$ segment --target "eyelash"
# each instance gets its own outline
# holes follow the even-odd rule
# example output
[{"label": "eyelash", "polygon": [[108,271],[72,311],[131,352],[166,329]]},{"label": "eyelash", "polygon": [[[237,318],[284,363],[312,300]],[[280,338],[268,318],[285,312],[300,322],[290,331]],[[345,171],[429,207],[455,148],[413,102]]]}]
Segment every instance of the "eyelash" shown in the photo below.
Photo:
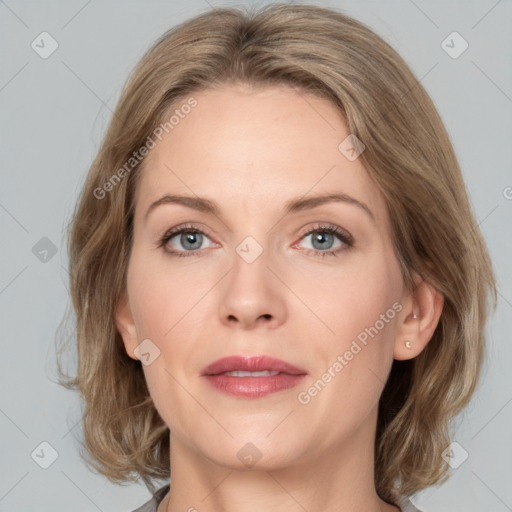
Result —
[{"label": "eyelash", "polygon": [[[314,233],[328,233],[337,236],[339,240],[345,244],[346,248],[339,248],[335,250],[327,250],[323,251],[312,249],[307,249],[320,257],[333,256],[338,256],[338,253],[352,247],[353,245],[353,239],[348,233],[333,225],[322,225],[320,224],[301,235],[300,240]],[[158,247],[163,249],[170,255],[181,257],[186,257],[198,255],[199,250],[191,251],[177,251],[166,249],[165,247],[168,242],[177,235],[187,232],[194,234],[201,234],[207,236],[207,234],[191,225],[187,225],[183,226],[179,226],[168,231],[165,234],[158,242]]]}]

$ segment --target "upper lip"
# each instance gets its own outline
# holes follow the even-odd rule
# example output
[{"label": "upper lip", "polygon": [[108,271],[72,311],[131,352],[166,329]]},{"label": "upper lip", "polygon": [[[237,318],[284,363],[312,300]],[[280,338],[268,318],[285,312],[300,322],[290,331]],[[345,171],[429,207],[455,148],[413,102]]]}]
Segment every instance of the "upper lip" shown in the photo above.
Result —
[{"label": "upper lip", "polygon": [[282,360],[268,356],[261,355],[257,356],[231,356],[222,358],[217,360],[205,367],[202,371],[202,375],[214,375],[237,370],[248,371],[262,371],[266,370],[279,372],[294,375],[306,374],[306,371]]}]

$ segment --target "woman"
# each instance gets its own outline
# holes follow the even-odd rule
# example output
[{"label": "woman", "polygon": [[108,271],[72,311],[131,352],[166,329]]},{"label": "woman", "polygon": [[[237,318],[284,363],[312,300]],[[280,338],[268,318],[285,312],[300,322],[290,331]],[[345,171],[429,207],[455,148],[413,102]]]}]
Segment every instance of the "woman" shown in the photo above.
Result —
[{"label": "woman", "polygon": [[[475,221],[451,142],[432,102],[399,55],[366,26],[334,10],[310,5],[275,4],[250,15],[235,9],[218,9],[196,17],[163,35],[141,60],[123,91],[99,153],[90,170],[75,213],[69,245],[72,295],[76,313],[79,357],[78,375],[67,384],[81,390],[86,408],[82,424],[90,464],[115,483],[142,478],[155,496],[138,511],[322,510],[327,511],[416,511],[408,496],[448,478],[451,419],[469,402],[478,382],[484,351],[484,329],[490,295],[495,299],[495,283],[488,253]],[[154,481],[171,477],[171,484],[155,490]]]}]

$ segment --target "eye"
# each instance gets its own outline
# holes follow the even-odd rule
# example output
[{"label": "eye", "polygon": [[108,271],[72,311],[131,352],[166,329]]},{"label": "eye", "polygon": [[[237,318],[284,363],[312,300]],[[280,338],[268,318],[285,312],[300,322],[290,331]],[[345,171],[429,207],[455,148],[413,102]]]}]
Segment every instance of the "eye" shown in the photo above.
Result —
[{"label": "eye", "polygon": [[[318,225],[301,236],[301,240],[305,240],[310,239],[312,247],[306,247],[309,253],[311,251],[316,255],[323,257],[329,255],[336,256],[341,252],[353,246],[353,238],[348,232],[334,225]],[[165,249],[164,250],[172,255],[183,257],[199,255],[202,249],[205,249],[202,244],[210,238],[201,230],[191,225],[179,226],[166,232],[157,245]]]},{"label": "eye", "polygon": [[159,242],[159,246],[164,247],[165,250],[170,253],[179,256],[191,256],[197,254],[200,249],[204,249],[203,244],[205,240],[209,239],[205,233],[192,225],[174,228],[166,233]]},{"label": "eye", "polygon": [[[306,248],[323,257],[328,255],[337,256],[339,252],[346,250],[348,248],[353,246],[353,238],[349,233],[334,225],[319,225],[305,233],[300,240],[305,240],[310,239],[312,247]],[[337,240],[339,244],[335,245]]]}]

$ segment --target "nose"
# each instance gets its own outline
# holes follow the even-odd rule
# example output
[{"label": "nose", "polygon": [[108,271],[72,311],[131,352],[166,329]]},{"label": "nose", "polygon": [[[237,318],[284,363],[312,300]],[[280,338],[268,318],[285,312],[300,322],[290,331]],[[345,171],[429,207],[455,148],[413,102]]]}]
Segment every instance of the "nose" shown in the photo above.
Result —
[{"label": "nose", "polygon": [[248,262],[236,253],[233,262],[233,266],[231,270],[223,281],[219,309],[220,320],[225,325],[231,328],[238,328],[246,330],[254,329],[260,325],[273,329],[285,323],[288,312],[286,305],[286,288],[276,276],[278,273],[273,264],[267,256],[266,251],[264,251],[255,261]]}]

